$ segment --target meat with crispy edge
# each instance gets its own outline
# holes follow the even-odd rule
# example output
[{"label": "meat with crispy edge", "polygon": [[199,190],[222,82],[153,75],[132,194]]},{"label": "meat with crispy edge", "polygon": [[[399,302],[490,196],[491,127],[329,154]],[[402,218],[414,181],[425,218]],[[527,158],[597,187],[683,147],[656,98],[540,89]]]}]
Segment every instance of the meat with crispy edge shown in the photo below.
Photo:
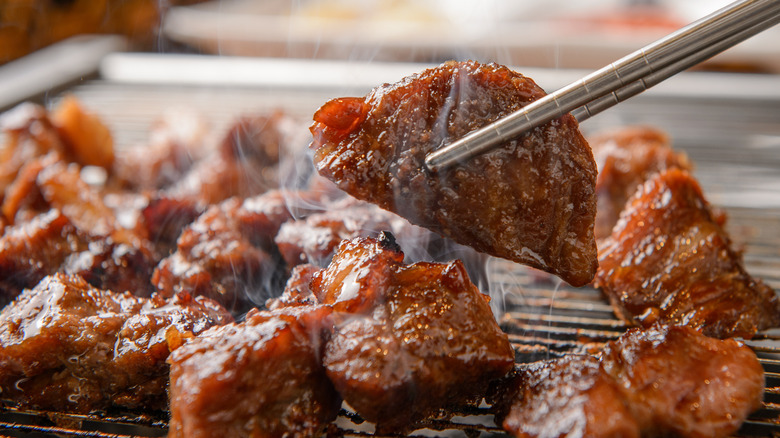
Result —
[{"label": "meat with crispy edge", "polygon": [[690,171],[692,166],[685,153],[672,149],[670,140],[667,134],[655,128],[642,126],[636,126],[601,132],[588,137],[599,171],[596,183],[597,209],[595,224],[595,239],[600,240],[609,236],[627,202],[636,191],[638,186],[642,184],[654,174],[668,169],[675,168]]},{"label": "meat with crispy edge", "polygon": [[231,322],[232,318],[226,310],[208,299],[179,295],[168,301],[156,296],[149,299],[134,296],[128,292],[120,293],[96,289],[77,276],[56,274],[45,278],[35,288],[27,290],[0,312],[0,386],[3,397],[29,408],[86,413],[93,410],[113,408],[164,409],[167,405],[168,367],[165,362],[170,351],[178,347],[186,340],[212,326]]},{"label": "meat with crispy edge", "polygon": [[375,89],[364,98],[342,98],[329,101],[314,114],[313,134],[314,162],[319,173],[335,182],[341,189],[360,199],[375,203],[408,219],[411,223],[425,227],[479,251],[529,265],[556,274],[572,285],[581,286],[591,281],[597,266],[594,232],[596,167],[592,154],[573,117],[567,114],[491,151],[433,175],[424,168],[424,160],[427,154],[467,134],[544,96],[545,92],[530,79],[501,66],[471,62],[448,62],[440,66]]},{"label": "meat with crispy edge", "polygon": [[615,379],[621,387],[644,436],[673,436],[697,438],[730,436],[737,431],[749,414],[761,407],[764,388],[764,371],[754,352],[742,343],[731,339],[719,340],[707,337],[688,326],[655,326],[645,330],[632,329],[615,341],[608,343],[601,354],[601,362],[605,371]]},{"label": "meat with crispy edge", "polygon": [[186,227],[177,240],[177,250],[159,263],[152,276],[152,281],[163,296],[171,296],[181,291],[204,296],[214,299],[233,311],[240,312],[246,311],[255,303],[265,302],[266,288],[273,282],[280,263],[274,255],[273,239],[282,223],[291,217],[283,194],[275,190],[259,196],[245,199],[232,198],[211,207],[195,221]]},{"label": "meat with crispy edge", "polygon": [[380,239],[360,238],[344,241],[328,267],[314,274],[309,286],[319,301],[334,308],[335,333],[326,346],[324,362],[328,375],[343,398],[364,418],[376,423],[379,431],[407,431],[414,428],[415,423],[445,408],[480,400],[491,380],[501,377],[511,370],[514,362],[514,352],[506,336],[499,328],[486,299],[470,281],[459,260],[445,264],[420,262],[410,265],[403,264],[403,254],[389,233],[383,233]]},{"label": "meat with crispy edge", "polygon": [[648,329],[631,329],[618,339],[606,344],[598,359],[588,356],[572,356],[520,366],[513,375],[496,385],[492,396],[498,422],[509,432],[518,437],[556,438],[566,436],[611,437],[644,437],[671,436],[697,438],[729,436],[736,432],[750,413],[761,407],[764,385],[764,372],[754,352],[738,341],[708,338],[690,327],[656,325]]},{"label": "meat with crispy edge", "polygon": [[168,436],[172,438],[235,437],[319,437],[325,426],[335,418],[341,406],[341,400],[326,375],[321,360],[322,348],[331,327],[330,310],[327,306],[301,306],[261,312],[254,310],[248,314],[245,321],[209,330],[172,353],[169,359],[171,366],[171,417]]},{"label": "meat with crispy edge", "polygon": [[620,387],[614,379],[604,371],[597,359],[590,356],[572,356],[520,366],[512,376],[502,381],[493,405],[496,412],[496,422],[514,436],[526,438],[551,438],[580,436],[587,437],[605,437],[640,438],[639,426],[632,414]]},{"label": "meat with crispy edge", "polygon": [[716,220],[698,184],[686,171],[671,169],[655,176],[640,187],[623,212],[611,236],[602,242],[599,252],[599,267],[595,283],[609,298],[618,316],[631,323],[647,327],[656,322],[682,324],[701,329],[707,335],[721,338],[738,336],[750,338],[759,330],[777,326],[780,321],[780,302],[772,288],[750,276],[744,268],[741,255],[733,250],[729,236]]}]

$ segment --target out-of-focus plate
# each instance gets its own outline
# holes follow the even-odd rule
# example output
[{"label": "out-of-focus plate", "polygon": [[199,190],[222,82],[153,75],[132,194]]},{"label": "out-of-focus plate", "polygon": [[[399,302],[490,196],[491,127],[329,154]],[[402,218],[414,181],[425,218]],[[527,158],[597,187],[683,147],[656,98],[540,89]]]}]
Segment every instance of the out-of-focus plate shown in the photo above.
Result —
[{"label": "out-of-focus plate", "polygon": [[[714,10],[716,5],[666,3],[655,9],[628,7],[615,0],[603,0],[592,2],[563,2],[556,0],[514,2],[496,0],[488,2],[429,0],[363,1],[353,0],[274,0],[259,2],[248,0],[219,0],[188,7],[173,8],[166,16],[163,32],[166,36],[212,54],[330,59],[438,62],[442,60],[468,58],[505,64],[558,68],[598,68],[623,56]],[[780,72],[780,29],[771,29],[712,59],[708,64],[712,68],[741,71]]]}]

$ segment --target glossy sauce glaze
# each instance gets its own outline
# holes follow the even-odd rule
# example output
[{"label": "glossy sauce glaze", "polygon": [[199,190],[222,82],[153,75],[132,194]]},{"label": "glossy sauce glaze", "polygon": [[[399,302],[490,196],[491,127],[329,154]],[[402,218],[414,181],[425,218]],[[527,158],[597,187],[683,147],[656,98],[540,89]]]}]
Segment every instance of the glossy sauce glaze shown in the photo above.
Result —
[{"label": "glossy sauce glaze", "polygon": [[573,117],[565,115],[491,151],[437,174],[426,172],[423,163],[427,154],[543,96],[545,92],[530,79],[501,66],[471,62],[449,62],[441,66],[375,89],[364,98],[340,98],[326,103],[315,114],[312,128],[315,165],[320,174],[332,180],[343,190],[360,199],[375,203],[406,218],[414,224],[425,227],[479,251],[527,264],[556,274],[573,285],[580,286],[591,281],[596,268],[596,249],[593,232],[596,167],[590,150]]}]

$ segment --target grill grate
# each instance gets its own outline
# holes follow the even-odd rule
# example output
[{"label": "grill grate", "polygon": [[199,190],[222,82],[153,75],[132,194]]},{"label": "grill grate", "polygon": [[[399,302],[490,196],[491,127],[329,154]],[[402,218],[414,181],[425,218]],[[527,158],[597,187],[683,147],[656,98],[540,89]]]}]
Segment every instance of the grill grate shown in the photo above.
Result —
[{"label": "grill grate", "polygon": [[[687,151],[697,166],[696,175],[713,204],[724,206],[729,216],[728,226],[736,245],[743,249],[748,271],[780,291],[780,160],[780,102],[730,101],[724,108],[709,101],[677,101],[639,97],[620,105],[620,109],[590,121],[583,128],[592,130],[638,122],[656,125],[668,131],[678,147]],[[617,319],[600,293],[592,288],[573,288],[558,283],[545,274],[501,260],[492,260],[488,265],[491,295],[502,301],[505,312],[500,321],[515,348],[517,363],[524,363],[576,353],[594,352],[626,330],[626,325]],[[321,103],[334,96],[360,94],[364,91],[324,90],[283,90],[267,88],[199,87],[118,84],[99,80],[84,83],[70,91],[109,123],[118,145],[127,147],[144,141],[151,122],[166,108],[182,106],[207,114],[217,131],[239,113],[284,108],[296,116],[309,117]],[[166,435],[167,417],[165,413],[134,413],[86,415],[20,410],[10,405],[0,405],[0,435],[32,438],[55,437],[157,437]],[[752,415],[737,436],[780,436],[780,330],[769,330],[746,343],[757,352],[767,374],[764,407]],[[441,418],[430,420],[414,436],[506,436],[494,423],[488,406],[462,408],[442,414]],[[352,411],[344,409],[328,431],[330,436],[374,437],[373,428]]]}]

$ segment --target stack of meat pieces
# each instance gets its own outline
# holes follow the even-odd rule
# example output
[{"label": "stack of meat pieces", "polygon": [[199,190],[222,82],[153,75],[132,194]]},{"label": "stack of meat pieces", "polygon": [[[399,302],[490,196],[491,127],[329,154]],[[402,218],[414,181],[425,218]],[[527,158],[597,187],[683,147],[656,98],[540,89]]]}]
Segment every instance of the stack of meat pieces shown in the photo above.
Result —
[{"label": "stack of meat pieces", "polygon": [[757,331],[780,325],[780,303],[774,290],[749,275],[724,228],[725,215],[714,210],[707,202],[699,185],[687,170],[690,166],[684,156],[673,151],[665,137],[653,130],[633,128],[598,136],[593,143],[603,166],[597,184],[600,206],[607,206],[597,214],[597,224],[610,228],[616,211],[622,211],[609,235],[599,242],[599,268],[594,283],[609,297],[618,316],[630,323],[647,327],[657,322],[686,325],[703,330],[705,334],[721,338],[737,336],[751,338]]},{"label": "stack of meat pieces", "polygon": [[59,273],[44,278],[35,288],[27,290],[0,312],[0,386],[4,398],[14,400],[22,406],[50,410],[88,412],[98,409],[123,408],[164,409],[167,405],[168,368],[166,361],[170,351],[212,326],[225,324],[233,320],[230,314],[216,303],[202,297],[194,298],[184,293],[166,301],[157,296],[150,299],[133,296],[130,292],[118,293],[96,289],[79,277]]},{"label": "stack of meat pieces", "polygon": [[733,340],[718,340],[706,337],[691,328],[679,326],[654,326],[646,330],[632,329],[617,340],[607,344],[598,359],[588,356],[575,356],[523,366],[499,388],[495,397],[498,421],[514,436],[548,438],[567,436],[610,437],[671,436],[688,437],[726,437],[735,432],[750,413],[761,407],[764,384],[764,372],[752,350]]},{"label": "stack of meat pieces", "polygon": [[[401,432],[413,429],[415,423],[447,407],[481,399],[490,381],[505,375],[514,365],[514,351],[493,317],[485,296],[469,281],[461,262],[403,264],[403,255],[390,233],[384,233],[380,239],[358,238],[342,242],[332,262],[324,269],[298,267],[282,297],[269,306],[274,310],[252,313],[244,323],[209,330],[171,355],[172,436],[207,436],[217,430],[229,436],[244,436],[260,430],[290,430],[309,436],[333,419],[341,400],[326,389],[332,384],[338,394],[364,418],[377,424],[378,430]],[[230,400],[247,400],[236,408]]]}]

